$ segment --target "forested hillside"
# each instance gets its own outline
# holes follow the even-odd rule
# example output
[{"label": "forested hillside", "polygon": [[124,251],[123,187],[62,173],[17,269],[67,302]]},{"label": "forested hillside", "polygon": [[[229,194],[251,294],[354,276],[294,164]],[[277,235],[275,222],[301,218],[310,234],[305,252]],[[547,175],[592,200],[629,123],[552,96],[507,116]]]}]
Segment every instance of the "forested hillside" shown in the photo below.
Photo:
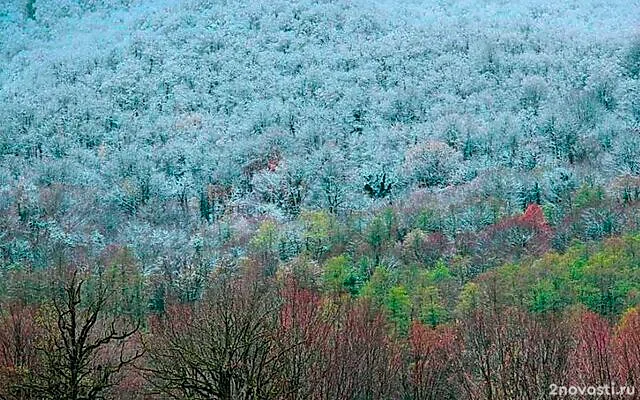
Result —
[{"label": "forested hillside", "polygon": [[634,385],[640,379],[640,1],[599,1],[313,0],[0,0],[0,399],[475,399],[497,400],[554,398],[549,385]]}]

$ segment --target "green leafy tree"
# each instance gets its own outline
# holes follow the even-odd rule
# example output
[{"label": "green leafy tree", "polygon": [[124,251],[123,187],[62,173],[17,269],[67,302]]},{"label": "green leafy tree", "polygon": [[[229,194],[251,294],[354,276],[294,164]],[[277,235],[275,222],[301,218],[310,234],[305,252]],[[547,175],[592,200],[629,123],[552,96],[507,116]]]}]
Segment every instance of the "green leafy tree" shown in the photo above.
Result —
[{"label": "green leafy tree", "polygon": [[420,320],[424,323],[434,327],[444,322],[448,319],[448,312],[442,301],[438,288],[434,286],[428,286],[422,289],[421,289],[418,295],[420,299],[420,306],[419,310],[420,314]]},{"label": "green leafy tree", "polygon": [[336,293],[347,293],[354,295],[359,292],[362,282],[362,278],[358,273],[351,260],[347,257],[343,255],[331,258],[325,263],[323,276],[325,286],[329,292]]},{"label": "green leafy tree", "polygon": [[411,308],[412,310],[411,300],[406,288],[400,284],[395,286],[391,287],[387,293],[384,304],[389,314],[389,319],[395,323],[396,328],[400,334],[407,334],[411,320]]},{"label": "green leafy tree", "polygon": [[278,227],[273,220],[265,220],[260,225],[250,243],[250,248],[267,273],[268,274],[273,274],[278,264],[278,246],[279,232]]},{"label": "green leafy tree", "polygon": [[312,212],[304,212],[301,216],[305,228],[303,236],[306,249],[313,258],[317,260],[321,258],[331,250],[335,237],[331,237],[336,233],[336,223],[333,217],[328,213],[321,211],[314,211]]}]

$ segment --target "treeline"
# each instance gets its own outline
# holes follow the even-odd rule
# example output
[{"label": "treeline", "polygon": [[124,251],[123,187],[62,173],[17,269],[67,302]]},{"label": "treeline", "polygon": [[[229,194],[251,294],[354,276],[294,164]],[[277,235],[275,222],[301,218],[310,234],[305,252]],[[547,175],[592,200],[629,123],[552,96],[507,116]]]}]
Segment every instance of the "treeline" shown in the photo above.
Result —
[{"label": "treeline", "polygon": [[[147,285],[155,287],[154,309],[162,309],[162,293],[172,289],[182,300],[197,299],[201,295],[203,278],[213,269],[228,265],[234,266],[248,259],[262,264],[272,272],[301,263],[314,265],[317,273],[326,275],[327,285],[354,295],[402,285],[411,292],[412,281],[439,288],[442,309],[450,309],[459,290],[479,275],[504,264],[527,265],[547,252],[579,253],[577,243],[584,243],[585,252],[596,251],[595,243],[614,237],[633,235],[639,231],[639,198],[627,194],[640,190],[638,178],[629,177],[618,186],[586,185],[565,193],[557,206],[536,198],[535,186],[518,207],[522,211],[510,213],[511,206],[500,198],[500,192],[489,185],[485,195],[470,195],[462,188],[435,193],[417,191],[405,200],[364,212],[337,215],[321,210],[303,209],[298,217],[282,221],[265,216],[251,217],[232,211],[222,219],[199,224],[191,229],[164,230],[160,231],[134,228],[137,223],[130,222],[117,228],[137,235],[115,241],[102,232],[115,227],[102,225],[93,204],[74,201],[74,189],[61,185],[39,188],[28,201],[22,187],[14,188],[17,202],[5,197],[5,208],[0,210],[0,263],[2,271],[22,266],[44,269],[71,256],[73,249],[84,249],[88,256],[95,258],[114,245],[127,247],[141,269]],[[637,273],[626,271],[613,275],[628,282],[619,288],[614,305],[599,306],[589,299],[593,311],[617,315],[626,306],[636,305],[630,300],[621,301],[634,286]],[[90,223],[93,230],[86,241],[72,232],[81,225]]]},{"label": "treeline", "polygon": [[[316,286],[312,277],[295,270],[269,276],[262,265],[248,263],[239,270],[219,270],[207,277],[202,300],[187,303],[168,298],[164,313],[140,312],[141,285],[127,269],[125,251],[117,250],[95,267],[65,266],[48,271],[12,271],[12,286],[0,304],[0,398],[9,399],[318,399],[551,399],[551,384],[562,386],[635,385],[640,377],[640,310],[629,308],[615,324],[579,305],[561,310],[532,311],[521,306],[505,303],[492,285],[478,285],[477,298],[463,297],[453,320],[433,327],[413,317],[407,331],[400,330],[385,311],[368,298],[327,292]],[[630,395],[612,398],[638,398]]]}]

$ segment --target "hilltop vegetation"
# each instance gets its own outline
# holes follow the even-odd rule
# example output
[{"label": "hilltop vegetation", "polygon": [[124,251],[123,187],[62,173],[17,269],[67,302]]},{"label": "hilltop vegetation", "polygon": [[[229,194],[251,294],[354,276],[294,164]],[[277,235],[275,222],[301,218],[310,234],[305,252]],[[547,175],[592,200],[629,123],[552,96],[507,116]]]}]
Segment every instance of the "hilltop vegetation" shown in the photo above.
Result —
[{"label": "hilltop vegetation", "polygon": [[[282,222],[293,220],[304,210],[322,210],[344,217],[403,200],[416,191],[439,194],[438,207],[491,197],[500,217],[520,212],[533,202],[547,206],[556,221],[567,214],[568,198],[583,184],[600,185],[614,196],[637,196],[639,99],[638,44],[630,25],[609,26],[632,12],[623,5],[516,3],[502,9],[487,1],[485,8],[465,3],[414,5],[403,12],[340,1],[280,1],[264,3],[189,1],[171,5],[160,2],[73,2],[61,8],[39,0],[4,14],[1,100],[0,171],[4,210],[19,207],[21,218],[45,223],[74,245],[117,242],[140,248],[140,236],[154,238],[162,253],[192,252],[191,238],[206,226],[231,224],[240,217],[272,218]],[[206,258],[220,257],[220,235],[206,234],[202,239],[216,250]],[[47,215],[39,200],[47,192],[61,205]],[[20,248],[31,246],[28,238],[3,239],[5,245]],[[8,258],[15,262],[29,256],[15,249]]]}]

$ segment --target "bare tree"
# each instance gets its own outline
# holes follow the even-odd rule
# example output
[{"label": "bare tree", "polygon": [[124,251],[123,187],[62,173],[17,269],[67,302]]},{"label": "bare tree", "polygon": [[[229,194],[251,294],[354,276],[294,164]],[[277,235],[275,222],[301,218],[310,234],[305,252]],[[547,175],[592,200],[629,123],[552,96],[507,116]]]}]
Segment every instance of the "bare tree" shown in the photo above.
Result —
[{"label": "bare tree", "polygon": [[121,373],[143,355],[143,351],[134,344],[140,327],[140,321],[133,321],[115,314],[110,308],[113,304],[112,288],[100,279],[91,279],[75,270],[54,285],[51,301],[42,306],[39,318],[44,328],[36,339],[36,348],[39,354],[39,364],[33,370],[28,372],[27,379],[19,385],[38,399],[88,400],[103,399],[108,392],[118,384],[123,375]]},{"label": "bare tree", "polygon": [[279,398],[287,388],[281,363],[285,360],[285,351],[280,348],[276,339],[278,327],[279,313],[278,297],[271,286],[256,278],[242,278],[219,277],[214,279],[204,299],[196,304],[179,304],[169,307],[167,314],[156,319],[152,325],[152,333],[147,342],[149,361],[144,369],[150,382],[157,391],[172,398],[207,399],[264,399]]}]

